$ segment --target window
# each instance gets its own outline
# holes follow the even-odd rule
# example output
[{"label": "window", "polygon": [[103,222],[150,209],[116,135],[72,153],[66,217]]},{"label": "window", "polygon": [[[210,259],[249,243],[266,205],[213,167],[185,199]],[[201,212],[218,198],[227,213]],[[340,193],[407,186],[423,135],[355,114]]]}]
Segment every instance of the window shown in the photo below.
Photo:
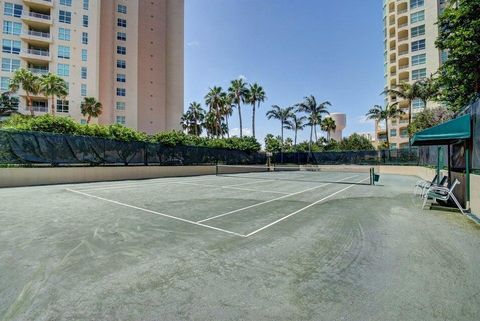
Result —
[{"label": "window", "polygon": [[422,7],[424,4],[424,0],[410,0],[410,9],[419,8],[417,7]]},{"label": "window", "polygon": [[126,92],[125,88],[117,88],[116,90],[117,96],[124,97],[126,96]]},{"label": "window", "polygon": [[116,123],[118,124],[125,125],[126,121],[125,116],[116,116]]},{"label": "window", "polygon": [[48,102],[46,101],[33,101],[32,103],[32,107],[34,111],[39,112],[48,112]]},{"label": "window", "polygon": [[421,55],[416,55],[412,56],[411,60],[412,64],[412,66],[421,65],[426,63],[426,54],[419,54]]},{"label": "window", "polygon": [[20,60],[15,59],[3,58],[2,59],[2,71],[9,72],[13,72],[19,69],[20,67]]},{"label": "window", "polygon": [[424,67],[423,69],[413,70],[412,73],[412,80],[418,80],[426,77],[426,70]]},{"label": "window", "polygon": [[400,132],[401,137],[408,137],[408,129],[406,128],[402,128]]},{"label": "window", "polygon": [[82,32],[82,44],[88,44],[88,33],[86,32]]},{"label": "window", "polygon": [[86,49],[82,49],[81,53],[81,57],[82,61],[86,62],[88,59],[88,50]]},{"label": "window", "polygon": [[23,7],[22,5],[9,3],[6,2],[4,5],[4,15],[6,16],[21,17],[23,9]]},{"label": "window", "polygon": [[417,98],[417,99],[412,100],[412,108],[415,109],[421,109],[425,107],[425,106],[424,102],[420,99]]},{"label": "window", "polygon": [[423,10],[411,14],[411,23],[413,23],[420,22],[425,20],[425,11]]},{"label": "window", "polygon": [[83,15],[83,27],[88,27],[89,23],[89,19],[88,15]]},{"label": "window", "polygon": [[122,41],[126,41],[126,33],[122,32],[117,32],[117,40]]},{"label": "window", "polygon": [[127,27],[127,23],[126,19],[124,19],[118,18],[117,21],[117,26],[122,27]]},{"label": "window", "polygon": [[84,10],[88,10],[89,8],[89,0],[83,0],[83,8]]},{"label": "window", "polygon": [[126,75],[124,74],[117,74],[117,82],[120,82],[125,83],[126,81]]},{"label": "window", "polygon": [[87,85],[85,84],[81,84],[81,95],[82,97],[86,97],[87,95]]},{"label": "window", "polygon": [[10,78],[6,77],[1,77],[0,86],[0,90],[3,91],[7,91],[9,90]]},{"label": "window", "polygon": [[60,3],[61,5],[70,6],[72,5],[72,0],[60,0]]},{"label": "window", "polygon": [[126,105],[125,102],[116,102],[116,109],[119,110],[125,110]]},{"label": "window", "polygon": [[390,143],[390,149],[396,149],[397,148],[397,144],[395,143]]},{"label": "window", "polygon": [[59,13],[59,22],[69,24],[71,24],[71,12],[62,10],[60,10]]},{"label": "window", "polygon": [[127,13],[127,7],[124,5],[120,5],[120,3],[117,7],[117,12],[125,14]]},{"label": "window", "polygon": [[3,23],[3,33],[6,34],[16,35],[20,35],[22,27],[22,24],[17,22],[5,21]]},{"label": "window", "polygon": [[411,50],[412,52],[422,50],[424,50],[426,46],[425,40],[424,39],[422,40],[412,42],[411,46]]},{"label": "window", "polygon": [[68,113],[69,111],[69,101],[67,100],[57,100],[56,107],[56,111],[60,113]]},{"label": "window", "polygon": [[70,59],[70,47],[66,46],[59,45],[58,48],[58,58],[69,59]]},{"label": "window", "polygon": [[21,42],[19,41],[11,40],[7,39],[3,39],[2,42],[2,52],[6,53],[17,54],[17,55],[20,53],[21,49]]},{"label": "window", "polygon": [[422,26],[419,26],[411,28],[411,38],[423,35],[425,35],[425,25],[420,25]]},{"label": "window", "polygon": [[81,78],[83,79],[87,79],[88,71],[87,72],[87,67],[81,67]]},{"label": "window", "polygon": [[58,37],[60,41],[61,40],[70,41],[71,37],[71,33],[70,29],[64,28],[59,28],[59,33]]},{"label": "window", "polygon": [[397,135],[397,130],[395,129],[391,129],[390,132],[390,136],[392,137],[396,137]]},{"label": "window", "polygon": [[57,67],[57,73],[59,76],[63,76],[68,77],[69,75],[69,65],[67,64],[58,64]]},{"label": "window", "polygon": [[87,121],[85,119],[81,119],[80,122],[81,125],[83,125],[87,124]]},{"label": "window", "polygon": [[117,68],[126,69],[126,61],[124,60],[117,60]]},{"label": "window", "polygon": [[448,55],[449,57],[448,51],[444,50],[442,50],[441,53],[441,63],[444,64],[448,59]]},{"label": "window", "polygon": [[117,46],[117,54],[124,55],[126,54],[126,47],[121,46]]}]

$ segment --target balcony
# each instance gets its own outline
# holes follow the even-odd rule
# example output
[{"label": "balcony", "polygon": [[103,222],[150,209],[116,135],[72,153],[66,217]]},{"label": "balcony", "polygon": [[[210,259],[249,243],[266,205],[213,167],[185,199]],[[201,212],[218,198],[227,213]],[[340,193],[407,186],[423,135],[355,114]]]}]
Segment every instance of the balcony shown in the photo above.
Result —
[{"label": "balcony", "polygon": [[27,69],[34,74],[40,75],[44,75],[49,73],[49,69],[47,68],[36,68],[32,67]]},{"label": "balcony", "polygon": [[44,10],[48,9],[53,8],[53,1],[51,0],[23,0],[23,1],[25,4],[26,5],[32,9],[39,10]]},{"label": "balcony", "polygon": [[52,34],[43,32],[30,30],[23,32],[19,37],[28,43],[35,45],[43,45],[52,43],[53,40],[51,35]]},{"label": "balcony", "polygon": [[53,22],[51,16],[49,15],[44,14],[35,12],[25,12],[22,16],[22,20],[28,25],[34,28],[39,28],[39,29],[51,26]]},{"label": "balcony", "polygon": [[20,53],[20,57],[21,57],[28,61],[33,62],[50,62],[51,58],[50,51],[46,50],[30,49],[26,49],[28,50],[25,50]]}]

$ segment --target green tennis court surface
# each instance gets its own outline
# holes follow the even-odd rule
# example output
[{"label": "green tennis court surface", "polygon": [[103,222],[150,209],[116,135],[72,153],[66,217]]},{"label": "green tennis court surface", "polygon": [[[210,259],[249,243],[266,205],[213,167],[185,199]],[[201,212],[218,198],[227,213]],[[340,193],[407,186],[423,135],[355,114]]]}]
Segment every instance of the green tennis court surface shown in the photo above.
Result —
[{"label": "green tennis court surface", "polygon": [[4,189],[0,189],[0,320],[458,320],[477,320],[480,313],[480,227],[457,213],[421,210],[421,200],[411,195],[416,178],[384,175],[378,185],[369,185],[370,173],[366,171],[283,170],[272,172],[260,169],[256,171],[221,171],[218,176],[210,176]]}]

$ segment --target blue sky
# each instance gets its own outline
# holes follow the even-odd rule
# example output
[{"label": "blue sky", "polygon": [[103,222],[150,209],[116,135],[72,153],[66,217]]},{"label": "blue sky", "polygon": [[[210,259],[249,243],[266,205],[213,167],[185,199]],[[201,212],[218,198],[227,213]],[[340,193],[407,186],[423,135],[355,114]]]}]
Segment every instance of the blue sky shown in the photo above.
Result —
[{"label": "blue sky", "polygon": [[[373,123],[365,122],[363,115],[375,104],[382,104],[383,100],[380,94],[384,86],[383,66],[382,1],[378,0],[235,0],[185,0],[185,106],[194,101],[203,102],[203,98],[210,87],[217,85],[227,89],[230,80],[243,76],[249,82],[257,82],[263,86],[268,98],[257,113],[257,138],[262,139],[267,133],[280,134],[279,121],[267,120],[264,115],[271,105],[289,106],[301,101],[303,97],[312,94],[320,101],[328,100],[332,103],[331,112],[343,112],[347,114],[346,135],[355,132],[374,132]],[[251,128],[251,107],[244,105],[242,109],[244,128]],[[230,127],[238,129],[238,115],[235,111]],[[308,134],[306,129],[301,135],[301,139],[307,139]]]}]

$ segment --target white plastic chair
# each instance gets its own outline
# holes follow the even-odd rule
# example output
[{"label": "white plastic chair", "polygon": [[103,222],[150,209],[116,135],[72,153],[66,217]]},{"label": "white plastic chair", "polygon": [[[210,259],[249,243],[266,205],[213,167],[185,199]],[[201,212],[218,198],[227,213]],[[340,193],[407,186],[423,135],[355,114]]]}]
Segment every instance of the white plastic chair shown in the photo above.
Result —
[{"label": "white plastic chair", "polygon": [[465,214],[464,210],[457,199],[453,193],[453,191],[457,185],[461,183],[456,179],[449,187],[437,186],[433,186],[428,188],[427,192],[423,195],[424,199],[422,209],[424,209],[429,198],[433,199],[433,203],[439,200],[446,202],[450,199],[454,202],[463,215]]}]

